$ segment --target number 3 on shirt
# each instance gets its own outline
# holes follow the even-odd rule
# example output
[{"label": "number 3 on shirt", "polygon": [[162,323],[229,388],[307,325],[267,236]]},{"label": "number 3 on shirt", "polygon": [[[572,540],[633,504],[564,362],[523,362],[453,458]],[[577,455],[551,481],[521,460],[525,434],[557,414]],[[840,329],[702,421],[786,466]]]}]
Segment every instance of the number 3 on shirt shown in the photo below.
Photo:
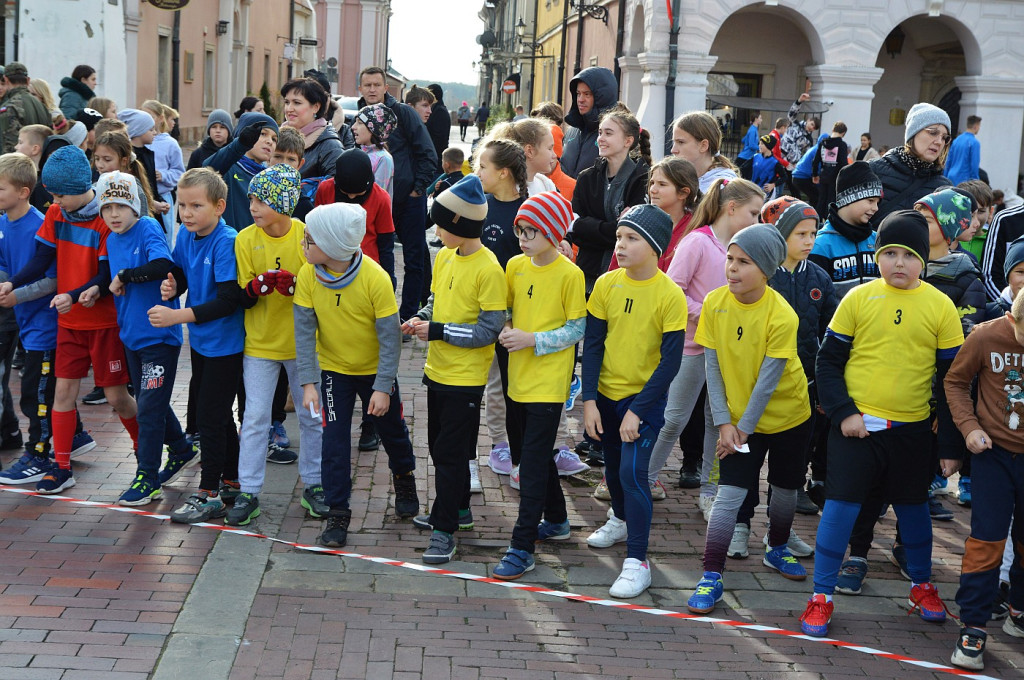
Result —
[{"label": "number 3 on shirt", "polygon": [[900,325],[902,320],[902,309],[897,309],[895,313],[895,318],[893,321],[894,325]]}]

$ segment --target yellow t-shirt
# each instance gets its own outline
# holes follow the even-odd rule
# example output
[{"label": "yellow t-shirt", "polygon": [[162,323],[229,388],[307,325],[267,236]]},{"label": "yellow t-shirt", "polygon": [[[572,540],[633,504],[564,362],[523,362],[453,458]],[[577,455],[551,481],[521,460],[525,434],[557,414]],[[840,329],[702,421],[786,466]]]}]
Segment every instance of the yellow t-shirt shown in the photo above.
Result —
[{"label": "yellow t-shirt", "polygon": [[[273,239],[262,229],[254,225],[241,229],[235,241],[235,251],[239,286],[244,288],[252,279],[268,270],[286,270],[296,275],[306,262],[302,247],[305,226],[300,220],[292,219],[292,226],[284,236]],[[289,360],[295,358],[294,324],[292,307],[294,298],[276,292],[260,297],[254,307],[244,311],[244,323],[246,334],[244,352],[246,356],[275,360]]]},{"label": "yellow t-shirt", "polygon": [[[454,249],[444,248],[436,256],[431,290],[434,295],[432,321],[440,323],[475,324],[481,311],[502,311],[506,309],[507,295],[503,270],[492,252],[484,247],[470,255],[461,257]],[[440,384],[469,387],[486,385],[488,372],[494,356],[494,344],[476,348],[463,348],[441,340],[429,342],[425,370],[426,377]]]},{"label": "yellow t-shirt", "polygon": [[772,434],[790,429],[806,421],[810,416],[807,380],[797,353],[798,316],[786,300],[769,286],[760,300],[751,304],[742,303],[724,286],[713,290],[705,297],[695,336],[695,342],[717,352],[732,423],[736,425],[744,414],[758,377],[761,365],[766,357],[786,360],[785,369],[755,429],[757,433]]},{"label": "yellow t-shirt", "polygon": [[952,301],[925,281],[910,291],[888,286],[882,278],[854,287],[842,300],[828,328],[852,341],[850,356],[844,375],[848,392],[861,412],[895,422],[915,422],[928,418],[930,402],[937,350],[956,348],[964,343],[964,338],[958,313]]},{"label": "yellow t-shirt", "polygon": [[317,348],[321,369],[348,375],[374,375],[378,371],[379,346],[375,324],[376,320],[397,314],[398,310],[389,275],[374,260],[363,256],[359,273],[353,281],[343,288],[331,289],[318,282],[314,266],[307,263],[298,273],[294,304],[314,310],[318,319]]},{"label": "yellow t-shirt", "polygon": [[[533,333],[548,331],[563,327],[570,320],[586,317],[585,281],[583,273],[579,268],[560,254],[555,261],[545,266],[536,266],[527,255],[517,255],[506,264],[506,276],[508,287],[508,306],[512,311],[512,324],[514,328]],[[573,371],[575,347],[568,347],[555,353],[537,356],[531,348],[509,353],[509,377],[508,392],[511,399],[521,403],[551,403],[564,401],[568,396]]]},{"label": "yellow t-shirt", "polygon": [[626,269],[616,269],[601,276],[596,282],[588,303],[588,312],[607,322],[608,326],[598,386],[599,392],[606,397],[616,401],[639,394],[660,362],[662,337],[664,333],[685,330],[687,317],[686,299],[681,289],[661,270],[653,277],[644,281],[638,281],[628,278]]}]

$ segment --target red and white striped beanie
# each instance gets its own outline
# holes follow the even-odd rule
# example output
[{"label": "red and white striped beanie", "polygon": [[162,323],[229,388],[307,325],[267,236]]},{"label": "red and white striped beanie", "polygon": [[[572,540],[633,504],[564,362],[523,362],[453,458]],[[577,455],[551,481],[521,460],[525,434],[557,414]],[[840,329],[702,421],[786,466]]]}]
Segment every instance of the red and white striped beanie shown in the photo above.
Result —
[{"label": "red and white striped beanie", "polygon": [[557,191],[548,191],[530,197],[522,204],[515,218],[516,223],[524,221],[537,228],[544,236],[548,240],[557,247],[568,231],[575,217],[573,212],[571,203]]}]

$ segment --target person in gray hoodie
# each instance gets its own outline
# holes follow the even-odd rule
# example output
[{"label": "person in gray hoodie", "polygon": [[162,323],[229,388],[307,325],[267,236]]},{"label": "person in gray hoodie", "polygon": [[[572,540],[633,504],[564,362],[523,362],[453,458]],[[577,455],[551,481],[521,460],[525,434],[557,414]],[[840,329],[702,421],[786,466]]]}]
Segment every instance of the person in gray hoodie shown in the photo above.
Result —
[{"label": "person in gray hoodie", "polygon": [[593,166],[598,157],[597,143],[599,120],[603,111],[614,106],[618,100],[618,84],[611,70],[601,67],[590,67],[581,71],[571,79],[569,87],[572,98],[572,104],[569,112],[565,117],[565,121],[570,128],[566,133],[561,160],[561,167],[566,174],[575,179],[581,171]]},{"label": "person in gray hoodie", "polygon": [[228,112],[222,109],[215,109],[209,114],[206,129],[206,137],[201,144],[189,157],[187,169],[199,168],[203,166],[204,161],[232,141],[234,132],[231,116]]}]

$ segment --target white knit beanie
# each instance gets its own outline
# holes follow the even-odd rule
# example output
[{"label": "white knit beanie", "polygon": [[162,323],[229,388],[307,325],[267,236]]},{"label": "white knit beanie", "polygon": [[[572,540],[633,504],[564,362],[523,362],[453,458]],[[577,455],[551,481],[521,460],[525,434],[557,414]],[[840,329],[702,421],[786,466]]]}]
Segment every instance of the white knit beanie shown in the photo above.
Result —
[{"label": "white knit beanie", "polygon": [[340,203],[332,203],[315,208],[306,215],[306,227],[307,233],[321,250],[332,260],[347,261],[358,251],[366,230],[366,213],[362,206],[356,204]]}]

